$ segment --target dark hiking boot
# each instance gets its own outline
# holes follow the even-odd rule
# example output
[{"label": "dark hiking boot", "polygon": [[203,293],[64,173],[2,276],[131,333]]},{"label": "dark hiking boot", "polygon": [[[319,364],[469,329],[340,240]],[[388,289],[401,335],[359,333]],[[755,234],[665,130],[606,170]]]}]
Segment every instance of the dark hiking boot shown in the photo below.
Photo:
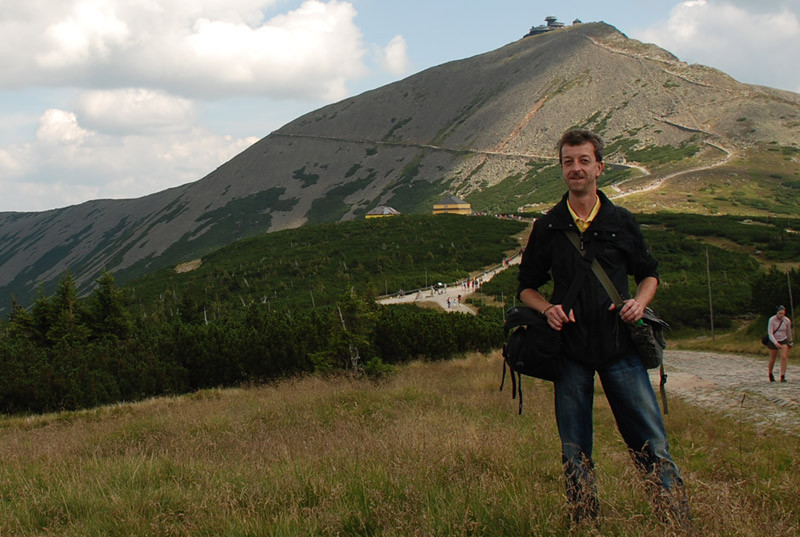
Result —
[{"label": "dark hiking boot", "polygon": [[662,489],[656,493],[653,499],[654,515],[664,524],[678,528],[689,529],[692,525],[691,517],[687,494],[682,486],[669,491]]},{"label": "dark hiking boot", "polygon": [[598,520],[599,516],[599,503],[596,496],[584,498],[577,502],[570,502],[570,520],[573,525],[577,525],[585,523],[591,523]]},{"label": "dark hiking boot", "polygon": [[567,480],[567,497],[570,509],[570,519],[573,525],[594,521],[598,519],[599,513],[599,504],[594,473],[591,469],[581,477],[583,478]]}]

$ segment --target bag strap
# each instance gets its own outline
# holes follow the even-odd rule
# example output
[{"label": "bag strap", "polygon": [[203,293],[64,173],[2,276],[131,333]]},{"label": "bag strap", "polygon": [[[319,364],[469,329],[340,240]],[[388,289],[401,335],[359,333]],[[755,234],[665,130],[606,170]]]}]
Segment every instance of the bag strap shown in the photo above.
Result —
[{"label": "bag strap", "polygon": [[[595,255],[595,246],[591,245],[585,250],[581,250],[576,242],[576,245],[581,253],[583,261],[578,267],[571,283],[561,303],[563,311],[568,315],[573,306],[579,291],[589,273],[590,270],[594,270],[594,266],[597,262]],[[577,240],[577,236],[573,233],[573,238]]]},{"label": "bag strap", "polygon": [[[591,267],[592,271],[598,279],[608,294],[614,304],[618,307],[622,307],[624,301],[620,294],[595,256],[591,260]],[[581,255],[585,257],[586,251],[581,248],[580,241],[576,232],[572,231],[565,231],[564,233]]]},{"label": "bag strap", "polygon": [[771,332],[771,334],[774,338],[775,333],[781,329],[786,319],[785,317],[784,317],[779,325],[775,330]]},{"label": "bag strap", "polygon": [[[624,300],[597,259],[594,256],[591,260],[591,269],[613,302],[618,308],[622,307]],[[665,386],[667,379],[662,360],[659,370],[660,374],[659,387],[664,414],[668,414],[668,409]],[[581,248],[581,243],[576,231],[563,231],[577,251],[585,258],[585,250]]]}]

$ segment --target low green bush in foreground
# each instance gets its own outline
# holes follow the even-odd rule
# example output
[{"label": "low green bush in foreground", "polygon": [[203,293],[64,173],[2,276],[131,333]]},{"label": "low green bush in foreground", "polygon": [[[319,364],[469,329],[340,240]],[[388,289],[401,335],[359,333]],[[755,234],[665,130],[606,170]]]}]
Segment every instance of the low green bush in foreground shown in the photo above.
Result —
[{"label": "low green bush in foreground", "polygon": [[[570,528],[566,513],[557,434],[552,409],[552,385],[526,378],[524,414],[518,417],[509,389],[498,393],[501,368],[499,355],[474,355],[462,360],[410,363],[379,381],[309,376],[271,385],[225,390],[205,390],[186,396],[103,407],[87,411],[0,420],[0,535],[119,536],[218,536],[379,535],[383,536],[662,535],[671,533],[654,521],[644,487],[626,453],[602,394],[598,393],[596,408],[596,457],[603,518],[597,527]],[[667,422],[673,453],[684,474],[691,500],[696,535],[796,535],[800,511],[797,501],[800,484],[798,437],[778,432],[765,433],[672,399]]]}]

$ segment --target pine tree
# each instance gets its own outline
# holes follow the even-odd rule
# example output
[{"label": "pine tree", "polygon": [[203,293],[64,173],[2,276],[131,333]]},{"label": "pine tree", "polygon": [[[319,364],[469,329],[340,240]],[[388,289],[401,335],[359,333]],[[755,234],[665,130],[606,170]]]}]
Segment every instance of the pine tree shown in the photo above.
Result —
[{"label": "pine tree", "polygon": [[64,274],[59,282],[57,289],[50,303],[52,323],[46,333],[47,340],[52,344],[62,341],[76,342],[88,340],[89,330],[84,323],[83,305],[78,300],[76,283],[69,269]]},{"label": "pine tree", "polygon": [[32,340],[34,336],[33,315],[20,305],[15,295],[12,297],[11,311],[8,316],[7,321],[3,326],[2,332],[4,336],[13,339],[21,339]]},{"label": "pine tree", "polygon": [[103,270],[100,277],[96,280],[97,286],[93,293],[89,298],[86,311],[86,323],[91,333],[92,338],[97,339],[110,336],[122,340],[130,338],[133,325],[131,315],[126,306],[124,292],[115,285],[113,277],[110,272]]},{"label": "pine tree", "polygon": [[44,293],[41,283],[37,290],[37,298],[34,302],[31,309],[32,323],[32,340],[39,345],[48,345],[52,342],[50,342],[47,335],[54,323],[54,309],[50,300]]}]

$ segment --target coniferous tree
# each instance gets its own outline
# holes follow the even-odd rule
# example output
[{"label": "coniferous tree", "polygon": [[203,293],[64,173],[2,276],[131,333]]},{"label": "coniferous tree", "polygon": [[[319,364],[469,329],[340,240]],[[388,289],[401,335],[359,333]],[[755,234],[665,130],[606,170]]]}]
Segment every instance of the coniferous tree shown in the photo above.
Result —
[{"label": "coniferous tree", "polygon": [[3,326],[2,333],[5,337],[12,339],[19,339],[32,340],[34,335],[33,315],[18,303],[16,296],[12,296],[11,311],[8,316],[7,321]]},{"label": "coniferous tree", "polygon": [[34,302],[31,309],[32,323],[32,340],[36,343],[42,345],[51,345],[47,335],[54,322],[54,309],[50,299],[44,293],[41,283],[37,290],[37,298]]},{"label": "coniferous tree", "polygon": [[64,274],[59,282],[57,289],[50,303],[51,315],[51,324],[46,333],[47,340],[53,344],[61,341],[78,342],[88,340],[89,330],[84,323],[84,308],[78,299],[76,283],[69,269]]},{"label": "coniferous tree", "polygon": [[207,318],[207,314],[205,310],[205,304],[198,303],[196,299],[192,297],[190,293],[186,291],[184,291],[181,296],[180,301],[177,306],[177,311],[179,319],[184,323],[197,325],[204,324]]},{"label": "coniferous tree", "polygon": [[777,305],[783,305],[789,309],[791,301],[797,301],[800,296],[800,272],[792,268],[788,273],[774,266],[767,271],[761,273],[754,280],[751,286],[751,292],[754,310],[766,316],[774,314]]},{"label": "coniferous tree", "polygon": [[103,269],[100,277],[96,281],[97,287],[89,298],[86,311],[86,322],[93,338],[98,339],[104,337],[114,337],[120,339],[128,339],[131,334],[133,325],[130,313],[127,309],[123,291],[115,285],[112,274]]}]

